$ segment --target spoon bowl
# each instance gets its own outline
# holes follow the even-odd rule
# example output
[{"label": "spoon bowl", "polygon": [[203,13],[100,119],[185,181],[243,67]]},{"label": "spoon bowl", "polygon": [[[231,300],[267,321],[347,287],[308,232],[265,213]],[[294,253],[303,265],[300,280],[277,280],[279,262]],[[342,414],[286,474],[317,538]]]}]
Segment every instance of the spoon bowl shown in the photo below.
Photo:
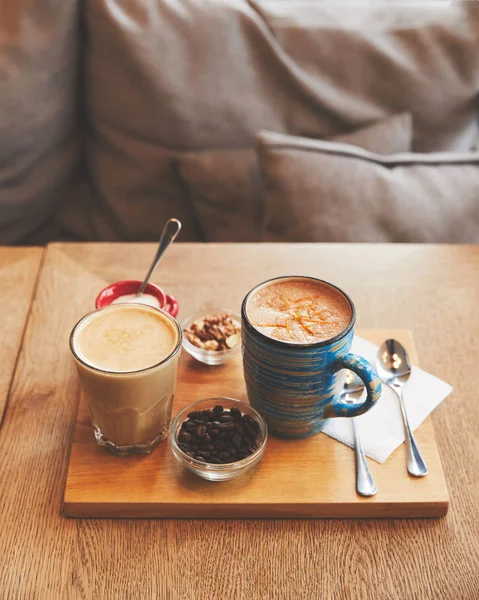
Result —
[{"label": "spoon bowl", "polygon": [[364,384],[357,374],[352,371],[348,371],[346,375],[342,392],[345,397],[350,397],[357,394],[360,396],[364,389]]},{"label": "spoon bowl", "polygon": [[383,343],[378,352],[377,363],[376,365],[379,376],[387,385],[405,385],[410,377],[411,371],[411,366],[409,356],[405,348],[396,340],[392,339],[388,339]]}]

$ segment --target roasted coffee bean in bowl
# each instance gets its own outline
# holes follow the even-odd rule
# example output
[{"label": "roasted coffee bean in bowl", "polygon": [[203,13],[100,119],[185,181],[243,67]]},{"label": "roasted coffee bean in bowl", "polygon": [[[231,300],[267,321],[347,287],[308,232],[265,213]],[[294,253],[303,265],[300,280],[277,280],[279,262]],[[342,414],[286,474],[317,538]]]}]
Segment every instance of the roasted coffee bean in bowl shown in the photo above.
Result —
[{"label": "roasted coffee bean in bowl", "polygon": [[188,353],[202,363],[210,365],[219,365],[240,352],[241,346],[241,319],[239,315],[227,309],[214,309],[188,318],[182,323],[184,335],[183,346]]},{"label": "roasted coffee bean in bowl", "polygon": [[170,433],[170,440],[173,454],[180,463],[198,476],[211,481],[223,481],[231,479],[246,472],[260,460],[265,450],[267,439],[267,426],[263,419],[250,405],[231,398],[209,398],[191,404],[178,413],[173,421]]}]

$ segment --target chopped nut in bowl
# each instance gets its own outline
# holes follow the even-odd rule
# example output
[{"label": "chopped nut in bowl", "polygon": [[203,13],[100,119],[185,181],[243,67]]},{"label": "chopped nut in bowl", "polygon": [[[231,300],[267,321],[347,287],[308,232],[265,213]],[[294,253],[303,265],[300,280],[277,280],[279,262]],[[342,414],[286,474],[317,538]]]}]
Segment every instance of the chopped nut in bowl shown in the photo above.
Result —
[{"label": "chopped nut in bowl", "polygon": [[201,362],[210,365],[219,365],[238,353],[241,348],[240,324],[241,320],[239,315],[227,309],[215,309],[187,318],[182,324],[184,335],[183,346],[188,353]]}]

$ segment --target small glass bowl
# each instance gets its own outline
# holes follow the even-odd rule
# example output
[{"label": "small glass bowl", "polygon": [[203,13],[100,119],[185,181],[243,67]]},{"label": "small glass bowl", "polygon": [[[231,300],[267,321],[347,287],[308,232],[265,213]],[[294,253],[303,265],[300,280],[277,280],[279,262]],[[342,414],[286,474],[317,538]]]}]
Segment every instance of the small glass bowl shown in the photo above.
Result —
[{"label": "small glass bowl", "polygon": [[[189,341],[185,334],[183,337],[183,347],[189,354],[202,363],[209,365],[219,365],[224,363],[231,358],[239,353],[241,349],[241,332],[237,331],[240,339],[237,345],[230,349],[218,350],[207,350],[196,346]],[[227,309],[216,309],[212,309],[196,314],[185,319],[182,323],[183,332],[195,321],[203,318],[209,315],[214,315],[220,313],[228,313],[240,327],[241,321],[241,317],[236,313]]]},{"label": "small glass bowl", "polygon": [[[177,461],[189,470],[204,479],[211,481],[224,481],[232,479],[246,472],[259,462],[266,448],[267,436],[267,425],[259,413],[248,404],[231,398],[218,397],[200,400],[187,406],[176,415],[172,423],[170,431],[170,441],[173,454]],[[215,405],[220,405],[227,409],[237,408],[244,414],[249,415],[259,423],[260,429],[259,445],[257,450],[248,457],[233,463],[217,464],[211,464],[199,461],[185,454],[179,447],[177,443],[177,436],[183,422],[187,419],[187,415],[191,412],[201,410],[213,409]]]}]

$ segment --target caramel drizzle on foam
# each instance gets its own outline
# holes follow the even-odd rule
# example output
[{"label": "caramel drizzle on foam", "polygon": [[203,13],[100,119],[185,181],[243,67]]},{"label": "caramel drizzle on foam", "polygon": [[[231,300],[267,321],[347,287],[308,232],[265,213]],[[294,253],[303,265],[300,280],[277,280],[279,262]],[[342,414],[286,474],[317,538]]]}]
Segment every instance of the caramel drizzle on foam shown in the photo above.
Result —
[{"label": "caramel drizzle on foam", "polygon": [[[284,297],[280,298],[283,303],[279,308],[285,315],[287,320],[283,323],[264,324],[260,323],[255,324],[256,327],[267,328],[281,328],[286,329],[288,335],[291,335],[291,325],[295,323],[299,325],[307,334],[314,335],[318,333],[310,327],[317,325],[323,325],[329,322],[327,318],[330,314],[326,309],[317,310],[314,306],[315,296],[306,296],[293,301],[289,301]],[[308,314],[300,314],[300,310],[306,310]],[[269,307],[273,308],[272,304],[268,304]]]}]

